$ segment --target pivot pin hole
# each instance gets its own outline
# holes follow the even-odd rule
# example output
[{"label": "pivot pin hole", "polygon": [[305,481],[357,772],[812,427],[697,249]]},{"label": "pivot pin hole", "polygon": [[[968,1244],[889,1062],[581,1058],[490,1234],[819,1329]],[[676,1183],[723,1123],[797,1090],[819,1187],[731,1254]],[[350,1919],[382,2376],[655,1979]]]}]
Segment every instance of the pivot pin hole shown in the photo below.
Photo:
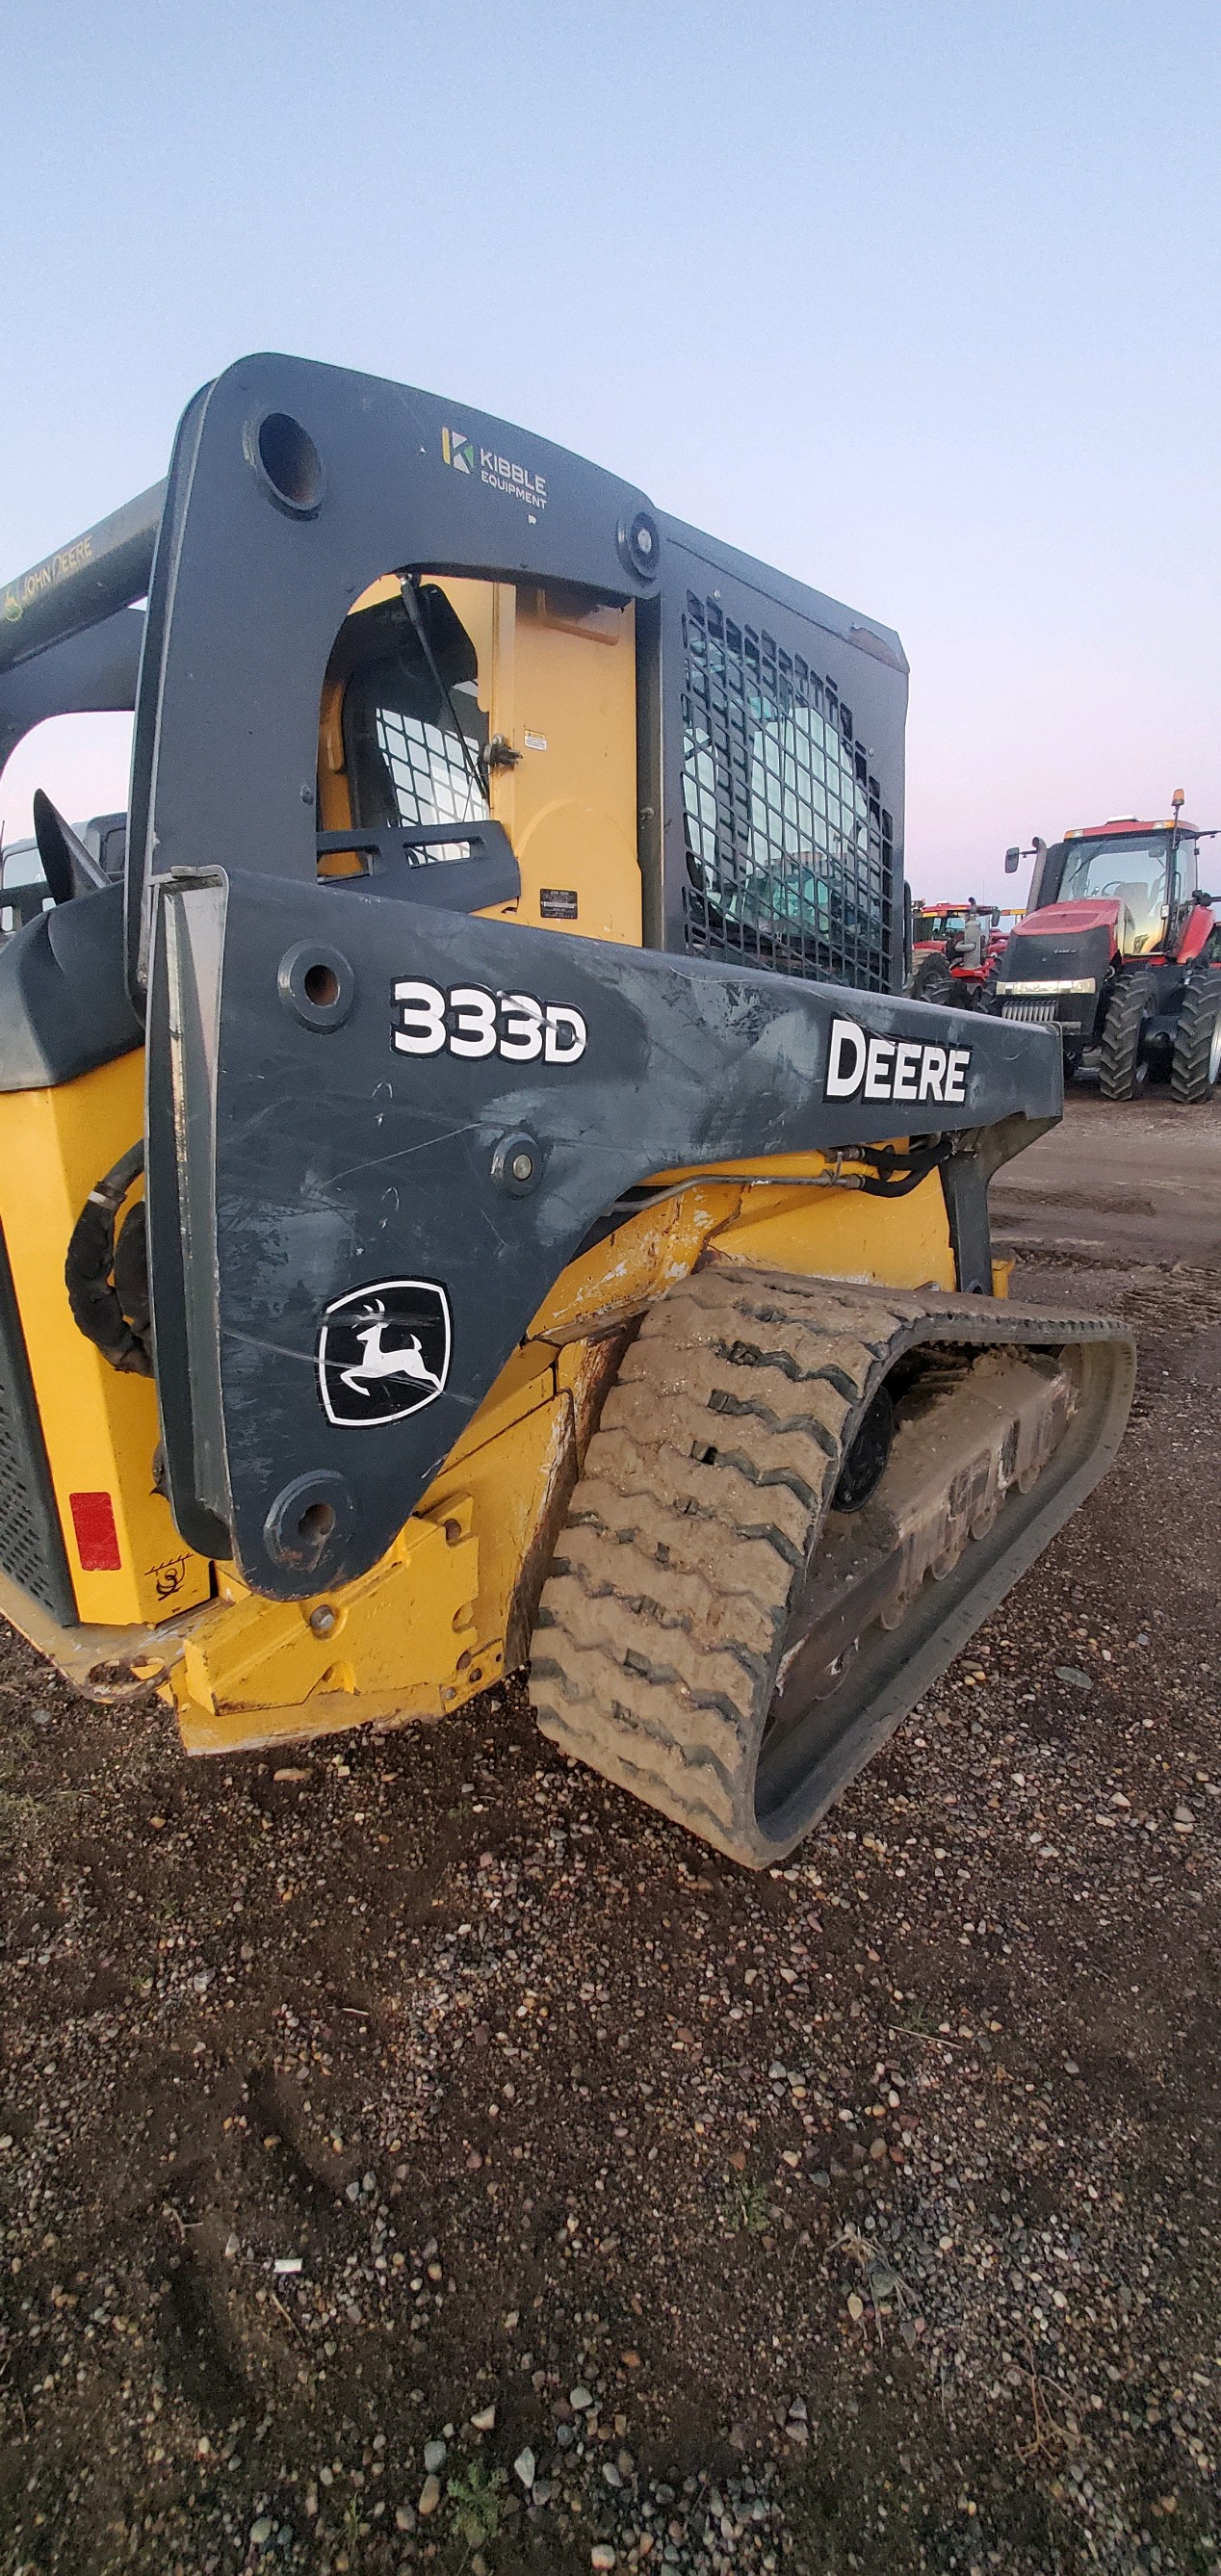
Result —
[{"label": "pivot pin hole", "polygon": [[303,1027],[322,1034],[342,1025],[351,1010],[356,991],[355,976],[348,960],[338,949],[315,941],[298,941],[282,956],[277,973],[277,986],[281,1003]]},{"label": "pivot pin hole", "polygon": [[336,1514],[332,1505],[324,1501],[316,1501],[307,1507],[298,1520],[298,1530],[301,1537],[315,1544],[324,1543],[333,1533],[336,1523]]},{"label": "pivot pin hole", "polygon": [[321,502],[323,486],[323,465],[317,448],[305,427],[290,414],[273,410],[259,424],[256,435],[257,458],[272,495],[282,508],[299,515],[313,515]]}]

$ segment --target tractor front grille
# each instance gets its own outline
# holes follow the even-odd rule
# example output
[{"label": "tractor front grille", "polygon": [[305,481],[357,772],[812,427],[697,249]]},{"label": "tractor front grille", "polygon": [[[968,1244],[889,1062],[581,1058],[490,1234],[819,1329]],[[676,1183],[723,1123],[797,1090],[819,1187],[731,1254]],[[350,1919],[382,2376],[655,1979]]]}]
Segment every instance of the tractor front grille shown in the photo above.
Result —
[{"label": "tractor front grille", "polygon": [[6,1248],[0,1233],[0,1570],[62,1625],[75,1625],[77,1614]]},{"label": "tractor front grille", "polygon": [[1025,1001],[1006,998],[1002,1002],[1002,1017],[1007,1021],[1015,1021],[1031,1024],[1045,1024],[1053,1022],[1056,1016],[1056,1000],[1048,998]]},{"label": "tractor front grille", "polygon": [[715,601],[688,593],[684,617],[683,794],[687,863],[683,906],[687,950],[865,990],[889,990],[893,946],[893,826],[838,688],[763,631],[733,621]]}]

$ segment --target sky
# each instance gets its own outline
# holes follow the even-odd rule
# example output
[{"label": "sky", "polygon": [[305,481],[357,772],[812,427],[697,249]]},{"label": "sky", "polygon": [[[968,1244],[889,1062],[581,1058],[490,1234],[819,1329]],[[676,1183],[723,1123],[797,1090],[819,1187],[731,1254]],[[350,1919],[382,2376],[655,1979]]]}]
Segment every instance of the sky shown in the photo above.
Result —
[{"label": "sky", "polygon": [[[1221,822],[1221,156],[1221,5],[1207,0],[833,0],[617,0],[613,8],[517,1],[193,1],[47,0],[5,13],[5,255],[0,276],[0,576],[14,575],[164,473],[177,417],[195,387],[247,350],[277,348],[413,383],[521,424],[624,475],[668,510],[899,629],[911,664],[906,870],[917,895],[1016,897],[1002,851],[1114,813],[1164,814],[1178,784],[1197,823]],[[99,716],[39,729],[0,780],[6,835],[26,832],[34,784],[76,817],[126,804],[126,726]]]}]

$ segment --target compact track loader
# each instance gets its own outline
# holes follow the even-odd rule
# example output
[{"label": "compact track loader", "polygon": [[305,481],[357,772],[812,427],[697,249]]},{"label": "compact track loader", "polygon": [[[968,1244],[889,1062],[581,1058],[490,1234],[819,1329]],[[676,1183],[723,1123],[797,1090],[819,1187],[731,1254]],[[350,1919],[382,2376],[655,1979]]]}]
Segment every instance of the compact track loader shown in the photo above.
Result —
[{"label": "compact track loader", "polygon": [[48,713],[135,706],[124,878],[113,883],[45,798],[36,825],[53,904],[0,952],[0,1607],[85,1690],[169,1692],[189,1751],[228,1751],[357,1725],[439,1718],[525,1662],[546,1736],[750,1867],[783,1857],[1095,1483],[1123,1433],[1134,1354],[1111,1324],[1008,1305],[989,1244],[989,1175],[1062,1111],[1059,1036],[903,1000],[902,766],[907,664],[888,630],[654,511],[642,493],[536,437],[410,389],[279,357],[252,358],[205,387],[183,416],[166,484],[0,592],[0,755]]}]

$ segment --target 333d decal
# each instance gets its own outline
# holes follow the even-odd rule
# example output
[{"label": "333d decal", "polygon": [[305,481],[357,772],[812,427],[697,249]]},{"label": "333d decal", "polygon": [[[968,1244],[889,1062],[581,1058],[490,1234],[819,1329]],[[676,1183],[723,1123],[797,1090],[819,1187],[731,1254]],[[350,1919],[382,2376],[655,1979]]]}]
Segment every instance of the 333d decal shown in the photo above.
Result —
[{"label": "333d decal", "polygon": [[445,1050],[461,1058],[498,1057],[509,1062],[543,1061],[555,1065],[575,1064],[585,1052],[588,1031],[582,1014],[570,1005],[541,1002],[526,993],[496,993],[468,984],[445,990],[423,979],[400,979],[393,984],[393,1046],[399,1053],[426,1057]]}]

